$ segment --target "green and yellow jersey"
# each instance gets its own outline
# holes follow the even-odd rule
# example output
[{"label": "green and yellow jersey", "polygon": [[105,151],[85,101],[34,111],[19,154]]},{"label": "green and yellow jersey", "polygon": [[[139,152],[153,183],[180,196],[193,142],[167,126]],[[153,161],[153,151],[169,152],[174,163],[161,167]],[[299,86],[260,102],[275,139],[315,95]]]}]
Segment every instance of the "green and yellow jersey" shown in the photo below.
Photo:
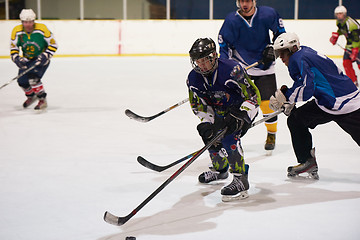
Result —
[{"label": "green and yellow jersey", "polygon": [[347,16],[345,20],[341,24],[341,22],[337,20],[336,23],[338,30],[339,35],[344,35],[346,38],[347,42],[346,44],[346,48],[350,50],[353,48],[360,48],[360,24],[354,19],[348,16]]},{"label": "green and yellow jersey", "polygon": [[11,34],[10,53],[12,58],[19,54],[20,47],[23,53],[23,56],[30,60],[31,59],[35,58],[44,52],[48,53],[50,57],[56,52],[57,48],[57,44],[55,40],[53,35],[45,25],[40,23],[34,23],[34,30],[30,33],[25,32],[22,24],[15,27],[14,28]]}]

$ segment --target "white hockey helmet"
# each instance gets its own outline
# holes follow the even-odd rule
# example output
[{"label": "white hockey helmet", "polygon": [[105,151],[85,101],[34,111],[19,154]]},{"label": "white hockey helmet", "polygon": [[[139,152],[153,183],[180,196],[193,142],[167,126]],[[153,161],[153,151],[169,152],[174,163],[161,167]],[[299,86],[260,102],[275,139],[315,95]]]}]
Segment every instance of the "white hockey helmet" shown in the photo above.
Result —
[{"label": "white hockey helmet", "polygon": [[23,9],[20,14],[19,16],[21,21],[34,21],[36,17],[36,16],[35,12],[31,9]]},{"label": "white hockey helmet", "polygon": [[285,50],[286,49],[290,51],[292,53],[296,52],[300,47],[300,44],[298,36],[294,33],[287,33],[287,32],[278,36],[275,41],[273,45],[275,53],[275,56],[278,57],[281,50]]},{"label": "white hockey helmet", "polygon": [[339,6],[335,8],[334,13],[335,15],[339,13],[342,13],[347,14],[347,9],[343,6]]},{"label": "white hockey helmet", "polygon": [[[236,0],[236,6],[240,9],[241,9],[240,0]],[[252,0],[254,4],[254,9],[256,6],[256,0]]]}]

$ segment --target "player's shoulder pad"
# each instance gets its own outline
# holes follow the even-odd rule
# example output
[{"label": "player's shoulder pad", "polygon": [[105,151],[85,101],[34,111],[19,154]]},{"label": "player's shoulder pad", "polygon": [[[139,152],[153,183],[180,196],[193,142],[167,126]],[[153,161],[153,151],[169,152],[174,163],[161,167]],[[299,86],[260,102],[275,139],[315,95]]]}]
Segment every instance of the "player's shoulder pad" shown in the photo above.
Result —
[{"label": "player's shoulder pad", "polygon": [[13,41],[15,38],[17,33],[23,31],[23,27],[21,23],[20,25],[15,26],[12,31],[11,38]]},{"label": "player's shoulder pad", "polygon": [[51,32],[50,31],[45,24],[39,23],[35,23],[34,30],[38,30],[42,32],[43,32],[44,36],[47,38],[49,38],[51,36]]}]

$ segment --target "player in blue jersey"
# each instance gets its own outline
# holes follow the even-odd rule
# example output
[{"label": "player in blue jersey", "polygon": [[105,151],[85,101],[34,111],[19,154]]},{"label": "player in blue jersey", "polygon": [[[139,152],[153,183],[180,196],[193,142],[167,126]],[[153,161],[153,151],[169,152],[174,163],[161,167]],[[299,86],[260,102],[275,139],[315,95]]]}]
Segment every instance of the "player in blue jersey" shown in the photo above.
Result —
[{"label": "player in blue jersey", "polygon": [[[299,40],[296,34],[292,33],[284,33],[277,38],[274,43],[275,55],[280,57],[283,62],[288,68],[290,76],[294,82],[292,87],[282,86],[270,99],[270,106],[273,110],[277,110],[283,107],[285,108],[285,114],[289,116],[287,120],[288,127],[290,131],[293,148],[299,165],[288,167],[288,177],[296,177],[302,173],[308,173],[311,178],[319,179],[318,172],[318,168],[312,141],[312,136],[309,129],[313,129],[318,125],[334,121],[346,132],[347,132],[360,147],[360,92],[350,78],[347,76],[327,57],[306,46],[300,46]],[[294,103],[303,101],[309,101],[299,108],[295,108]],[[310,100],[313,96],[314,100]]]},{"label": "player in blue jersey", "polygon": [[260,101],[259,91],[240,65],[235,61],[227,59],[218,59],[215,42],[209,38],[199,38],[194,43],[189,52],[193,69],[188,75],[187,84],[189,91],[189,97],[192,109],[195,115],[200,118],[201,123],[196,127],[205,144],[211,140],[219,130],[224,129],[227,125],[228,129],[222,140],[211,147],[209,151],[213,166],[211,171],[204,172],[199,177],[199,182],[206,183],[221,179],[226,179],[228,176],[228,168],[233,175],[233,181],[222,189],[223,201],[231,201],[246,198],[249,187],[248,176],[248,166],[244,160],[242,148],[240,142],[240,138],[246,133],[257,114]]},{"label": "player in blue jersey", "polygon": [[[219,33],[220,58],[224,59],[231,58],[239,62],[244,67],[248,66],[259,61],[262,63],[247,72],[254,81],[260,92],[262,101],[260,107],[264,117],[274,112],[269,107],[269,100],[271,96],[277,90],[274,62],[273,49],[271,45],[271,41],[269,31],[272,31],[273,35],[272,42],[281,34],[285,32],[282,20],[277,12],[272,8],[265,6],[256,6],[256,0],[237,0],[236,3],[238,10],[227,15]],[[268,134],[265,145],[265,149],[270,151],[275,148],[275,140],[277,129],[277,116],[265,122]]]}]

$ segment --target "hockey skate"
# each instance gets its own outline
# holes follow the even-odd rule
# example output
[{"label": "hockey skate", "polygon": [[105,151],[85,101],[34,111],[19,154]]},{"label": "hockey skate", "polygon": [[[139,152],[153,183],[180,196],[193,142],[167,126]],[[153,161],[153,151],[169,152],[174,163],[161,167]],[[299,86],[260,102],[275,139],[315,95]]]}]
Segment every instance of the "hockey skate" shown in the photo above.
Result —
[{"label": "hockey skate", "polygon": [[264,147],[266,149],[264,150],[271,151],[275,149],[275,144],[276,134],[272,133],[268,133],[265,145]]},{"label": "hockey skate", "polygon": [[[304,163],[300,163],[300,164],[296,166],[292,166],[288,167],[288,175],[286,175],[290,178],[299,178],[310,179],[319,180],[318,170],[318,166],[316,160],[315,154],[315,150],[314,147],[311,151],[312,158],[310,158]],[[302,176],[299,174],[308,174],[308,176]]]},{"label": "hockey skate", "polygon": [[244,199],[248,197],[248,193],[247,190],[249,189],[248,174],[240,174],[234,173],[233,176],[233,181],[228,185],[222,188],[221,193],[223,202],[229,202]]},{"label": "hockey skate", "polygon": [[34,103],[37,98],[35,94],[31,95],[33,96],[27,96],[27,100],[23,103],[23,107],[26,108],[32,104],[33,103]]},{"label": "hockey skate", "polygon": [[43,110],[47,108],[47,102],[45,98],[41,98],[38,103],[35,107],[34,109],[37,110]]},{"label": "hockey skate", "polygon": [[217,171],[206,171],[208,172],[203,172],[203,173],[199,175],[198,179],[200,183],[208,183],[219,180],[227,179],[229,174],[228,175],[228,171],[221,173]]}]

